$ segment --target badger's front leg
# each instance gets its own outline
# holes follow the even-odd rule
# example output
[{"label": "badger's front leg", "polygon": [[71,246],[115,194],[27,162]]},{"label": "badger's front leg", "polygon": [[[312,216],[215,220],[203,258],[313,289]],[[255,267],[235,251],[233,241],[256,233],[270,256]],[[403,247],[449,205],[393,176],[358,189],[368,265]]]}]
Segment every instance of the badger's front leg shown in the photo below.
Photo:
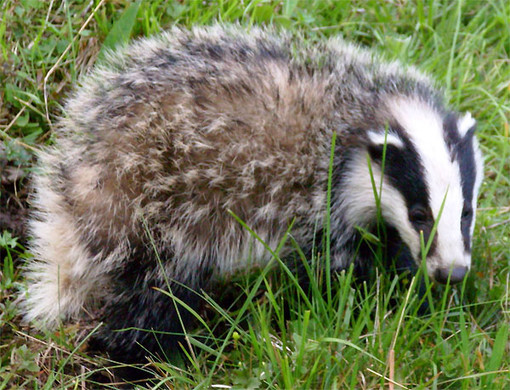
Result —
[{"label": "badger's front leg", "polygon": [[162,358],[171,351],[181,350],[186,347],[185,334],[193,320],[193,316],[188,308],[184,307],[183,303],[193,310],[199,309],[201,299],[199,295],[200,290],[207,284],[208,276],[201,276],[176,279],[173,275],[167,274],[157,265],[144,266],[137,261],[129,263],[121,271],[111,275],[112,287],[109,300],[102,311],[101,320],[105,323],[93,337],[89,347],[99,350],[106,350],[113,360],[128,363],[138,363],[146,361],[146,357],[158,355]]},{"label": "badger's front leg", "polygon": [[[409,248],[400,237],[396,229],[386,224],[381,224],[379,228],[374,226],[366,229],[351,229],[348,235],[349,230],[345,229],[344,234],[338,239],[335,238],[331,240],[331,265],[333,269],[337,271],[346,269],[352,264],[354,264],[354,274],[358,279],[363,280],[370,278],[376,268],[383,269],[390,275],[399,275],[406,274],[413,275],[418,271],[418,266]],[[366,231],[367,237],[363,237],[362,231]],[[372,241],[372,237],[378,239]]]}]

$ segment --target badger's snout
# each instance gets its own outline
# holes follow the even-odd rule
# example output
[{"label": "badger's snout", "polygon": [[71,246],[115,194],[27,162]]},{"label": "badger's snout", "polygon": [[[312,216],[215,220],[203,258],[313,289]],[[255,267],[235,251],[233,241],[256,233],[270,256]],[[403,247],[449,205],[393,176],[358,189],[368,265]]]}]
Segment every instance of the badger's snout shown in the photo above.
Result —
[{"label": "badger's snout", "polygon": [[464,278],[469,270],[468,266],[455,266],[451,268],[437,268],[434,273],[433,276],[436,281],[445,285],[449,280],[451,284],[455,284],[461,282]]}]

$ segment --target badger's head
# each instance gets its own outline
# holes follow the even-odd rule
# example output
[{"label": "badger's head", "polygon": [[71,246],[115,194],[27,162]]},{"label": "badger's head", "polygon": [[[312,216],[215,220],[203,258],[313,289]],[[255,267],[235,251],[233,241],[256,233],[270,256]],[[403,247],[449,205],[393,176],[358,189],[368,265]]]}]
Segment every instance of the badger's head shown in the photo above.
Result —
[{"label": "badger's head", "polygon": [[[462,115],[439,112],[427,103],[400,98],[392,101],[388,106],[387,125],[367,131],[364,148],[365,153],[357,153],[349,158],[343,174],[343,188],[340,200],[345,218],[351,225],[372,225],[377,214],[373,182],[379,192],[381,214],[385,224],[396,232],[417,265],[421,264],[422,252],[420,235],[422,231],[425,244],[431,238],[431,245],[426,258],[426,265],[429,276],[441,283],[461,281],[471,267],[471,243],[475,220],[476,203],[483,172],[482,157],[474,134],[475,121],[469,113]],[[431,236],[435,224],[437,231]],[[383,165],[383,152],[385,148],[385,156]],[[369,164],[373,173],[369,174]]]}]

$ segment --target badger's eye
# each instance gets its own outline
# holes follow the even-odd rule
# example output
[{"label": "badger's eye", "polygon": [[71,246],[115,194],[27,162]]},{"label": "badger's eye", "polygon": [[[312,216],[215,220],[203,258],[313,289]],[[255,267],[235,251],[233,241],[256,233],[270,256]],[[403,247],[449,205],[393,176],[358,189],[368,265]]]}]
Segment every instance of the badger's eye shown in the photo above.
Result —
[{"label": "badger's eye", "polygon": [[409,217],[410,221],[414,224],[420,225],[424,225],[428,223],[429,221],[429,214],[426,209],[420,206],[414,206],[409,212]]},{"label": "badger's eye", "polygon": [[463,209],[461,217],[463,219],[467,219],[473,216],[473,211],[471,207],[467,206],[466,205]]}]

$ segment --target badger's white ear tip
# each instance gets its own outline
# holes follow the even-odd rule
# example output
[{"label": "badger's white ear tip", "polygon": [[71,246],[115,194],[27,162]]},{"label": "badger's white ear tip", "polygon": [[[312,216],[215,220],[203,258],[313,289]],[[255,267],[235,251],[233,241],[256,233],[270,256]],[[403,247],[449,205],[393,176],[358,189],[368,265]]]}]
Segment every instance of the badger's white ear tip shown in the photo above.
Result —
[{"label": "badger's white ear tip", "polygon": [[470,112],[466,112],[459,120],[458,123],[458,128],[459,132],[463,137],[476,123],[476,121],[472,116]]},{"label": "badger's white ear tip", "polygon": [[463,117],[463,121],[470,124],[470,128],[471,127],[476,124],[476,121],[472,115],[468,110],[464,115]]},{"label": "badger's white ear tip", "polygon": [[394,146],[398,148],[403,148],[404,144],[398,135],[391,133],[387,133],[382,132],[368,131],[367,136],[369,140],[372,144],[381,146],[385,144]]}]

